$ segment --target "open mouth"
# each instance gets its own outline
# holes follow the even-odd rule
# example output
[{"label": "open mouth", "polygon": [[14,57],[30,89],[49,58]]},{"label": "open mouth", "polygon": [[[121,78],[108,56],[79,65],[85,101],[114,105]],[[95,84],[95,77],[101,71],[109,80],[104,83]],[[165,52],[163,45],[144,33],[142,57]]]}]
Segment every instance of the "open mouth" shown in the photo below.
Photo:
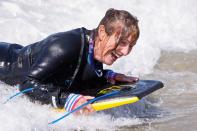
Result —
[{"label": "open mouth", "polygon": [[111,54],[114,61],[120,57],[120,55],[119,55],[114,51],[113,50]]}]

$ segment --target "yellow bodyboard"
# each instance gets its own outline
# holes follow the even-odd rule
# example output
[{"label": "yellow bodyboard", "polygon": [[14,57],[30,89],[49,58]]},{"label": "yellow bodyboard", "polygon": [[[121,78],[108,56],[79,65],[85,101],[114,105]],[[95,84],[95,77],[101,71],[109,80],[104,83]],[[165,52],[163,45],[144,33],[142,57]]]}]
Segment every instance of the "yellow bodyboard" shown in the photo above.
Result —
[{"label": "yellow bodyboard", "polygon": [[[140,99],[138,97],[134,96],[135,97],[120,98],[102,101],[91,104],[93,107],[95,111],[99,111],[112,108],[120,106],[127,104],[131,104],[136,102]],[[58,112],[65,112],[65,109],[63,108],[61,109],[54,109]]]},{"label": "yellow bodyboard", "polygon": [[128,98],[119,98],[106,101],[102,101],[97,103],[93,103],[92,105],[95,110],[98,111],[107,109],[116,107],[121,106],[127,104],[129,104],[137,102],[139,99],[138,97],[130,97]]}]

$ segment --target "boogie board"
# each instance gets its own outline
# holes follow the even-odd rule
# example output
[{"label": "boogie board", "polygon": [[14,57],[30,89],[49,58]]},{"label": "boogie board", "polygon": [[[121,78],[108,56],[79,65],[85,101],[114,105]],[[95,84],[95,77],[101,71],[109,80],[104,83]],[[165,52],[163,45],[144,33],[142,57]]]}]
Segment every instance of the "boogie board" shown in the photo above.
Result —
[{"label": "boogie board", "polygon": [[[97,88],[88,90],[82,92],[83,95],[88,95],[98,97],[103,95],[108,94],[114,91],[119,91],[119,93],[115,95],[104,98],[94,102],[94,103],[91,104],[93,108],[97,111],[103,110],[120,106],[128,104],[131,104],[136,102],[145,96],[146,96],[155,91],[163,87],[164,86],[162,82],[154,80],[140,80],[137,82],[132,84],[130,83],[125,83],[113,85],[107,85],[101,88]],[[62,111],[65,109],[60,109],[57,111]]]}]

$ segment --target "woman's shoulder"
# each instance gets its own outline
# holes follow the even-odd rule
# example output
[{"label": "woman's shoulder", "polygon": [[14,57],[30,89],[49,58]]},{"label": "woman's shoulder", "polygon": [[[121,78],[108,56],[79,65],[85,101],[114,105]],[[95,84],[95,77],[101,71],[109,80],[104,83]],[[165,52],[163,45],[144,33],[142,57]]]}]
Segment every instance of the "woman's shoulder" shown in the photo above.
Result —
[{"label": "woman's shoulder", "polygon": [[76,28],[78,29],[74,29],[67,31],[55,33],[49,36],[48,38],[52,38],[50,37],[54,38],[65,39],[70,39],[68,38],[72,39],[76,39],[81,37],[81,32],[82,34],[81,30],[87,30],[84,28]]}]

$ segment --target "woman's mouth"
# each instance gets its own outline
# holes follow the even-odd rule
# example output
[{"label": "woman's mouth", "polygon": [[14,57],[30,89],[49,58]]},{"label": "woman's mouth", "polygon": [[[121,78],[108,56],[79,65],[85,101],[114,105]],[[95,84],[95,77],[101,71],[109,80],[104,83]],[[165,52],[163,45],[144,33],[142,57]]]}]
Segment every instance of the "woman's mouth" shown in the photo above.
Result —
[{"label": "woman's mouth", "polygon": [[120,57],[115,51],[112,51],[111,55],[113,60],[114,61]]}]

